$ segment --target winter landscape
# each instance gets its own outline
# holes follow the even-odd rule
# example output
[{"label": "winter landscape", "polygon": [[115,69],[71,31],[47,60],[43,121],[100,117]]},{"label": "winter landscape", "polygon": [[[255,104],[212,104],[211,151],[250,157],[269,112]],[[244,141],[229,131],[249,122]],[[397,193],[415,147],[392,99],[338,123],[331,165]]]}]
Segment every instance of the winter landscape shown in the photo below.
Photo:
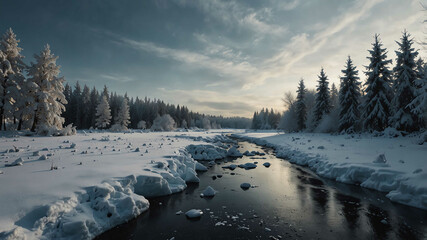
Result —
[{"label": "winter landscape", "polygon": [[19,1],[0,1],[0,181],[0,239],[354,239],[427,239],[427,113],[426,2],[392,0],[331,1],[270,0],[264,1],[165,1],[161,0],[120,2],[112,1]]}]

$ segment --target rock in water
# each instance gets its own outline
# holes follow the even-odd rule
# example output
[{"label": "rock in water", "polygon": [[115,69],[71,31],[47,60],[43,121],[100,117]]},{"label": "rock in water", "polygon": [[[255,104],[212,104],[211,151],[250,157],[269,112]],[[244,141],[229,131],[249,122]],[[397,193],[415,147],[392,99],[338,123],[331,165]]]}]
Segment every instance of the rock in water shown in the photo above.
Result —
[{"label": "rock in water", "polygon": [[270,167],[271,164],[269,162],[265,162],[263,165],[266,167]]},{"label": "rock in water", "polygon": [[184,214],[189,218],[191,219],[194,218],[198,218],[202,216],[203,214],[202,210],[198,209],[192,209],[188,211]]},{"label": "rock in water", "polygon": [[243,189],[246,190],[250,188],[251,186],[251,184],[249,183],[243,183],[239,186]]},{"label": "rock in water", "polygon": [[374,162],[375,163],[385,163],[387,162],[386,158],[384,154],[380,154],[376,159]]}]

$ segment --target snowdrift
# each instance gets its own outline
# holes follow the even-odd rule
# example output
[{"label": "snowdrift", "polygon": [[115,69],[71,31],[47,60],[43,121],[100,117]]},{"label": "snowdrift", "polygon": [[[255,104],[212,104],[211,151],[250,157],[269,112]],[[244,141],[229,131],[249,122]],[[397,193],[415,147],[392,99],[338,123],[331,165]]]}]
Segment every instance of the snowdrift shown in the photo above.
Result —
[{"label": "snowdrift", "polygon": [[321,176],[348,184],[353,184],[387,193],[389,199],[403,204],[427,210],[427,178],[425,157],[427,153],[425,148],[417,143],[418,137],[408,137],[392,138],[385,136],[375,138],[368,135],[364,136],[344,135],[334,136],[327,134],[310,134],[306,133],[284,134],[277,135],[277,132],[232,134],[234,136],[257,144],[275,149],[276,156],[287,160],[292,163],[308,167]]}]

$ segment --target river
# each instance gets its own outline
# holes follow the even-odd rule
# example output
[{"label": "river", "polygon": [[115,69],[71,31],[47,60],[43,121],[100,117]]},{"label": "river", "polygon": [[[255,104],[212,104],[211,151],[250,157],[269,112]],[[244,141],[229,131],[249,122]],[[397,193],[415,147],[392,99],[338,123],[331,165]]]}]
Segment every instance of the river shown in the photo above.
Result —
[{"label": "river", "polygon": [[[197,239],[341,239],[427,239],[427,211],[390,202],[383,193],[318,177],[309,170],[275,157],[273,151],[247,142],[239,142],[241,152],[253,150],[266,153],[265,156],[248,157],[248,156],[234,160],[219,161],[205,173],[199,173],[200,184],[191,184],[181,193],[150,199],[150,209],[140,216],[97,237],[98,240],[116,239]],[[181,211],[185,212],[193,208],[202,209],[204,213],[200,219],[192,220],[186,218],[184,213],[177,216],[176,212]],[[231,164],[238,164],[258,161],[258,167],[249,171],[238,167],[233,171],[222,167]],[[212,198],[201,198],[200,194],[209,185],[219,192]],[[242,182],[247,182],[255,186],[247,190],[239,188]],[[268,161],[272,165],[267,168],[261,164]]]}]

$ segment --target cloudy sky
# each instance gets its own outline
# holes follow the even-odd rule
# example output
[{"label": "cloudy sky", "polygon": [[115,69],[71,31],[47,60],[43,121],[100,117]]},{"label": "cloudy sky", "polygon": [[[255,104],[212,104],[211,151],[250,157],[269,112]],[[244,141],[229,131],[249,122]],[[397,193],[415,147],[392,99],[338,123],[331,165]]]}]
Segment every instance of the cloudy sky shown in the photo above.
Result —
[{"label": "cloudy sky", "polygon": [[[192,110],[212,114],[251,116],[253,111],[265,107],[283,110],[281,99],[285,91],[295,91],[300,77],[304,78],[309,88],[315,88],[318,71],[323,66],[332,83],[339,83],[340,72],[349,54],[362,73],[367,62],[366,57],[375,33],[379,33],[384,44],[388,49],[390,58],[395,59],[396,42],[404,29],[408,30],[417,41],[423,41],[427,36],[426,27],[421,23],[427,17],[421,6],[426,0],[250,0],[243,1],[209,0],[147,0],[141,1],[89,0],[58,0],[42,1],[0,0],[0,32],[12,27],[20,40],[26,62],[33,61],[33,54],[40,51],[46,43],[50,44],[53,52],[60,57],[58,62],[62,67],[62,74],[72,86],[77,82],[100,88],[106,83],[110,90],[135,96],[159,98],[171,103],[186,105]],[[420,56],[426,56],[423,49]],[[422,49],[417,43],[414,47]]]}]

